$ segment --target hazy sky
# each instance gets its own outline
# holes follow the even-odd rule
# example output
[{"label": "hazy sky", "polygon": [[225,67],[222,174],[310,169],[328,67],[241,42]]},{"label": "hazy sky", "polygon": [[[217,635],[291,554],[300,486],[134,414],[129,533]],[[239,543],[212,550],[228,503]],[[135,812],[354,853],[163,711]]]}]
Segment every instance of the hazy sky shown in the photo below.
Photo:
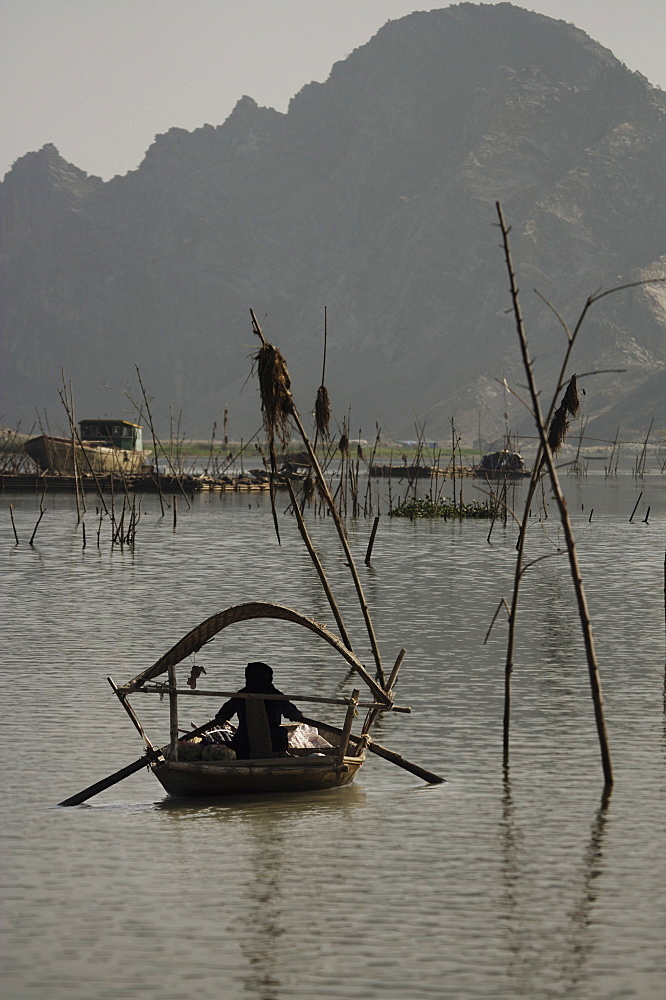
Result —
[{"label": "hazy sky", "polygon": [[[333,64],[370,39],[383,24],[419,9],[435,9],[448,4],[407,0],[0,0],[0,91],[3,108],[0,131],[0,178],[17,158],[52,141],[66,159],[105,179],[137,167],[155,135],[176,126],[191,130],[203,124],[221,125],[241,95],[248,94],[260,104],[286,111],[289,99],[311,80],[325,81]],[[638,70],[654,84],[666,90],[666,0],[533,0],[516,4],[575,24],[609,49],[632,70]]]}]

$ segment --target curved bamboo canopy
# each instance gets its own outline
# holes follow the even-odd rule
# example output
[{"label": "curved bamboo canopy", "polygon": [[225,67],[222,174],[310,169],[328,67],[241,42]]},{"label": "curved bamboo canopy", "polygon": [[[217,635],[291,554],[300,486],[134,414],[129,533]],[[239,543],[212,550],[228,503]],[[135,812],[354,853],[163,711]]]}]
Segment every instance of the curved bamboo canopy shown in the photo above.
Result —
[{"label": "curved bamboo canopy", "polygon": [[388,704],[392,699],[371,676],[354,654],[325,626],[291,608],[271,602],[251,602],[232,606],[209,617],[189,632],[154,664],[139,674],[120,688],[126,695],[166,671],[200,649],[217,634],[230,625],[260,618],[286,621],[305,627],[330,644],[363,679],[378,700]]}]

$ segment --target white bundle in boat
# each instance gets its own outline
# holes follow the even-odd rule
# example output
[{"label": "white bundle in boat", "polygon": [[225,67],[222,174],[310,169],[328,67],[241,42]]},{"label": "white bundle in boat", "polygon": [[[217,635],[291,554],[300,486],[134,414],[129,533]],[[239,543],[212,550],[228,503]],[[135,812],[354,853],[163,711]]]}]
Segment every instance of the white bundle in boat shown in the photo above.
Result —
[{"label": "white bundle in boat", "polygon": [[304,723],[301,723],[291,729],[288,739],[288,746],[295,748],[307,748],[328,747],[332,746],[319,733],[317,729]]}]

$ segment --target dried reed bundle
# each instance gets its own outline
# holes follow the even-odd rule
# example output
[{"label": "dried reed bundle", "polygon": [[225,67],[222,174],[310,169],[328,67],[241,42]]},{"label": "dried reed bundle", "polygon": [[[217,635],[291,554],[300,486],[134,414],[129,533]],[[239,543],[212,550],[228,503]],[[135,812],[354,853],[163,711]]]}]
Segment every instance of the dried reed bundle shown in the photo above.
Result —
[{"label": "dried reed bundle", "polygon": [[317,432],[324,441],[330,441],[330,420],[331,412],[329,395],[326,387],[323,383],[317,390],[315,406],[315,420]]},{"label": "dried reed bundle", "polygon": [[264,428],[272,451],[275,436],[283,446],[287,446],[290,436],[290,418],[293,412],[293,401],[290,389],[291,381],[284,356],[274,345],[264,342],[254,358],[256,364],[261,396]]},{"label": "dried reed bundle", "polygon": [[342,458],[349,458],[349,440],[347,435],[344,430],[339,441],[338,448],[341,454]]},{"label": "dried reed bundle", "polygon": [[548,432],[548,442],[553,455],[561,448],[569,427],[568,416],[576,417],[580,411],[580,404],[578,395],[576,374],[570,379],[561,402],[554,414]]},{"label": "dried reed bundle", "polygon": [[568,411],[573,418],[578,415],[580,411],[580,405],[577,387],[577,376],[573,375],[568,384],[562,403],[562,405],[567,407]]},{"label": "dried reed bundle", "polygon": [[269,449],[271,474],[270,481],[270,494],[272,515],[278,544],[281,544],[277,513],[275,506],[275,475],[277,464],[275,449],[276,436],[284,448],[288,444],[291,428],[290,419],[295,412],[292,395],[290,389],[291,381],[285,360],[279,349],[266,341],[252,310],[251,311],[254,332],[261,338],[262,345],[253,359],[256,365],[262,403],[262,416]]}]

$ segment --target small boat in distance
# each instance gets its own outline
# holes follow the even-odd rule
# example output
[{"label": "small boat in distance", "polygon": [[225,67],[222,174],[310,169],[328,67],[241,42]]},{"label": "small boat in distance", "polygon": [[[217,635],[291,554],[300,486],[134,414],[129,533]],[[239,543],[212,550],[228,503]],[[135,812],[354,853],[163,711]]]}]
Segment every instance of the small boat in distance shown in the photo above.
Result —
[{"label": "small boat in distance", "polygon": [[43,471],[67,475],[97,473],[132,474],[141,472],[150,452],[142,449],[142,426],[125,420],[106,419],[80,420],[78,432],[67,438],[46,435],[30,438],[24,445],[25,452]]},{"label": "small boat in distance", "polygon": [[514,479],[530,477],[530,473],[525,467],[524,460],[519,453],[506,450],[501,450],[483,455],[480,465],[473,470],[475,477],[487,479]]}]

